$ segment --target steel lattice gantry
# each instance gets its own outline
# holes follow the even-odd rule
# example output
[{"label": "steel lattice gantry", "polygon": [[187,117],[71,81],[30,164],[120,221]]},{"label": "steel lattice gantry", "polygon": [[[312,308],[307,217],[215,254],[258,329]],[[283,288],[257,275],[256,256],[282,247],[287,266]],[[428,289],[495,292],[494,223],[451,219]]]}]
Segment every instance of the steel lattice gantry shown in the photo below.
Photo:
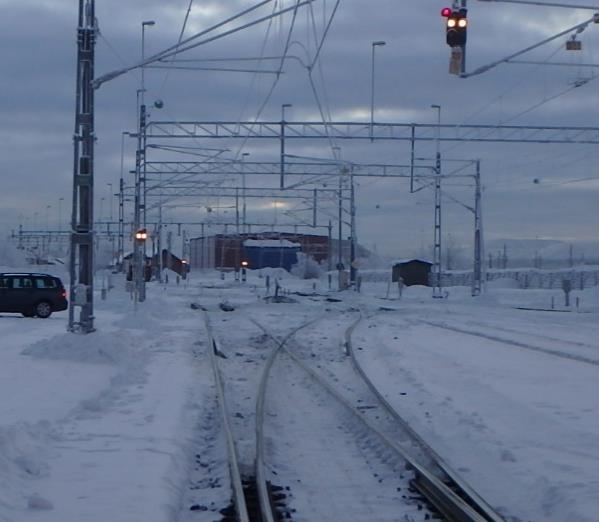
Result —
[{"label": "steel lattice gantry", "polygon": [[[209,174],[238,176],[245,175],[280,175],[280,162],[268,162],[246,161],[242,163],[238,161],[222,161],[147,161],[147,180],[157,180],[156,175],[165,175],[162,179],[163,183],[170,181],[179,181],[186,176]],[[336,162],[318,162],[288,161],[285,165],[285,176],[308,176],[312,177],[329,176],[339,176],[340,168],[345,165],[351,165],[353,170],[353,176],[380,177],[411,177],[414,173],[414,169],[430,174],[435,166],[416,165],[372,164],[353,163],[344,161]]]},{"label": "steel lattice gantry", "polygon": [[206,138],[280,139],[283,125],[286,139],[359,139],[368,140],[435,141],[439,130],[438,139],[443,142],[456,142],[460,141],[479,142],[591,144],[599,144],[599,127],[565,126],[543,126],[443,124],[389,123],[376,123],[372,124],[351,122],[289,122],[273,121],[269,122],[167,121],[154,121],[148,123],[146,134],[148,139],[194,138]]}]

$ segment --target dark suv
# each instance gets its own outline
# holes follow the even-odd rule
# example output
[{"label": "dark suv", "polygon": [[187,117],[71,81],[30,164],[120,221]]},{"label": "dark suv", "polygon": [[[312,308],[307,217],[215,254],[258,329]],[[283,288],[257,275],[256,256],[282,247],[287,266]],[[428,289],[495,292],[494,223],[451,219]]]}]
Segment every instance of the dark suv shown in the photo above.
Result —
[{"label": "dark suv", "polygon": [[68,303],[66,297],[66,292],[61,280],[57,277],[41,273],[0,273],[0,312],[13,312],[20,313],[26,317],[34,317],[47,318],[55,311],[61,311],[68,309]]}]

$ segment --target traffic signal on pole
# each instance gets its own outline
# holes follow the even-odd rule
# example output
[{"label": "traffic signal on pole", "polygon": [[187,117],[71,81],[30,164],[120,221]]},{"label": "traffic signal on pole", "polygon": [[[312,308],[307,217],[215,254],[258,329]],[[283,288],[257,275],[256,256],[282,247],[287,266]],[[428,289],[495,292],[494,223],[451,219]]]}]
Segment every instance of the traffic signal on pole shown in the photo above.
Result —
[{"label": "traffic signal on pole", "polygon": [[467,28],[468,24],[467,15],[467,8],[452,9],[447,7],[442,9],[441,15],[446,18],[446,42],[451,47],[461,47],[465,46],[467,37]]}]

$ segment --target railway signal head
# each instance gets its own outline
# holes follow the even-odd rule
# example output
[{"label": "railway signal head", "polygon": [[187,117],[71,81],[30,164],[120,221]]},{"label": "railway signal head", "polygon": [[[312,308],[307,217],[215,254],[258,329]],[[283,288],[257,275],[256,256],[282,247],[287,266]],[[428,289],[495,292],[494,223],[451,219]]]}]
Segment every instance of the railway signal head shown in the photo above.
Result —
[{"label": "railway signal head", "polygon": [[449,8],[445,8],[441,11],[441,15],[446,18],[446,42],[451,47],[461,47],[465,46],[467,37],[467,27],[468,25],[467,12],[466,8],[453,9]]},{"label": "railway signal head", "polygon": [[147,238],[147,230],[144,228],[143,228],[136,231],[135,236],[136,241],[141,242],[145,242]]}]

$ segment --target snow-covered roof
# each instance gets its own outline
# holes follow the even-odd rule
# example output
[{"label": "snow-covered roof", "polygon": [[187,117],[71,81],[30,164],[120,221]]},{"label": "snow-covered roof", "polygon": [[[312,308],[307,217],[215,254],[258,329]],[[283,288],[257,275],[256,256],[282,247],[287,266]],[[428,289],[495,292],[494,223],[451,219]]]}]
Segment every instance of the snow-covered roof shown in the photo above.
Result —
[{"label": "snow-covered roof", "polygon": [[276,248],[301,248],[301,244],[292,242],[284,239],[266,239],[260,240],[248,239],[243,242],[243,245],[247,247]]},{"label": "snow-covered roof", "polygon": [[403,264],[411,262],[418,262],[430,264],[432,265],[433,264],[431,261],[419,258],[406,258],[404,259],[398,259],[394,260],[391,262],[391,266],[394,266],[399,264]]}]

